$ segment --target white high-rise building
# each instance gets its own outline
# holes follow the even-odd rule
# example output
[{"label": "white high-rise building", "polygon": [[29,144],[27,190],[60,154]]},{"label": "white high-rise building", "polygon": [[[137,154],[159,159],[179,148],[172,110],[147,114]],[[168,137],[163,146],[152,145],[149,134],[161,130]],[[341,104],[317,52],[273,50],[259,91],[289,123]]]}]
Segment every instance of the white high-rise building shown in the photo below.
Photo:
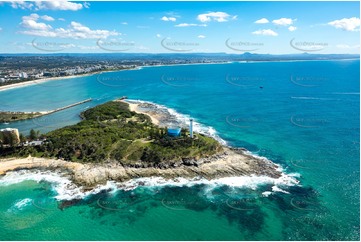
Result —
[{"label": "white high-rise building", "polygon": [[2,138],[1,142],[4,144],[9,144],[10,136],[13,136],[14,140],[15,138],[14,142],[15,144],[20,143],[20,138],[18,129],[14,128],[7,128],[3,129],[0,129],[0,131],[2,134]]},{"label": "white high-rise building", "polygon": [[27,73],[23,72],[19,74],[19,77],[24,79],[28,78],[28,77]]}]

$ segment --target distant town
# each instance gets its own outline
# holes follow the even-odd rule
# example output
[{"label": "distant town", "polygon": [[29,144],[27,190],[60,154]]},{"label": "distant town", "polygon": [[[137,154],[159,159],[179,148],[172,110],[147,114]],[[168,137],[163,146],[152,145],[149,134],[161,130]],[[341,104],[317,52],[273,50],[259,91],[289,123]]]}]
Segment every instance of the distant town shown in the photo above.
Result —
[{"label": "distant town", "polygon": [[134,68],[139,65],[129,63],[125,63],[108,61],[97,61],[93,60],[68,57],[40,56],[14,56],[10,57],[1,57],[0,74],[0,85],[7,85],[26,81],[35,80],[46,78],[67,76],[80,75],[84,74],[110,70],[118,70]]},{"label": "distant town", "polygon": [[22,82],[47,78],[80,75],[91,73],[116,70],[131,69],[142,66],[167,65],[205,63],[221,63],[237,61],[276,61],[299,60],[315,60],[340,59],[359,58],[359,55],[335,54],[331,55],[327,54],[310,54],[306,53],[298,54],[280,55],[256,54],[247,52],[242,54],[210,53],[187,53],[159,54],[129,53],[117,54],[53,54],[49,55],[41,54],[0,54],[0,86],[8,85]]},{"label": "distant town", "polygon": [[104,71],[111,71],[129,69],[133,69],[140,66],[167,65],[178,64],[203,63],[224,62],[227,60],[218,60],[206,58],[179,58],[181,59],[166,58],[166,59],[157,57],[153,58],[138,58],[134,56],[130,58],[125,58],[121,56],[116,56],[118,57],[104,55],[96,56],[80,56],[76,55],[66,56],[19,56],[13,55],[11,56],[0,56],[0,86],[18,83],[28,81],[56,77],[61,77],[87,74]]}]

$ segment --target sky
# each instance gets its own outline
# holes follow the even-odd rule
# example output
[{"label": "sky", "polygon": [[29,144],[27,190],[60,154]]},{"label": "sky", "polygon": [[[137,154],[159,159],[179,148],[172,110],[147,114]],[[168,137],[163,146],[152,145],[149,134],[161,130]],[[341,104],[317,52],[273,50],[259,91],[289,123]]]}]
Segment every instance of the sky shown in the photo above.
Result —
[{"label": "sky", "polygon": [[239,54],[246,52],[265,54],[298,54],[303,52],[322,54],[360,54],[360,2],[354,2],[232,2],[93,2],[45,1],[2,1],[0,5],[0,53],[181,53],[204,52],[210,53],[221,52]]}]

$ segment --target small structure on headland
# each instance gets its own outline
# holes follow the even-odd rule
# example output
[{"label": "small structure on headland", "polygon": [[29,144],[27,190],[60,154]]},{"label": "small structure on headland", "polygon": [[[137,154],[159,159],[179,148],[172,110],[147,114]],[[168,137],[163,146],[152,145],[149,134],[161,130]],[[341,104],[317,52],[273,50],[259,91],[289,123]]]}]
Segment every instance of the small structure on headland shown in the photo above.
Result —
[{"label": "small structure on headland", "polygon": [[193,138],[193,119],[190,119],[190,127],[189,125],[190,138]]},{"label": "small structure on headland", "polygon": [[167,131],[167,135],[171,137],[179,137],[181,133],[181,128],[177,127],[170,127],[172,128],[168,128]]},{"label": "small structure on headland", "polygon": [[1,137],[1,138],[0,142],[4,144],[16,144],[20,143],[20,138],[18,129],[14,128],[6,128],[4,129],[0,129]]}]

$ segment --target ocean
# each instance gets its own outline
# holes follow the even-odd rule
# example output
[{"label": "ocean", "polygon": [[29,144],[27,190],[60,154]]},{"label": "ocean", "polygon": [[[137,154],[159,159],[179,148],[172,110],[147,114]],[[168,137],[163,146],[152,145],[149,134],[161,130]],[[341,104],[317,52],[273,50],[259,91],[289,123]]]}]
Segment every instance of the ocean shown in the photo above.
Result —
[{"label": "ocean", "polygon": [[[45,111],[65,106],[89,98],[93,101],[40,118],[8,124],[0,124],[0,128],[13,127],[26,134],[33,128],[44,133],[80,121],[79,113],[88,108],[125,95],[133,101],[152,102],[169,111],[179,120],[185,122],[190,118],[195,118],[197,131],[205,133],[232,147],[244,147],[255,155],[265,157],[280,165],[290,180],[298,180],[297,184],[286,179],[277,184],[264,177],[234,177],[223,180],[205,181],[189,181],[182,179],[175,181],[166,181],[159,178],[146,179],[120,184],[110,182],[97,190],[84,194],[77,192],[70,180],[59,171],[16,171],[0,177],[0,240],[360,240],[360,60],[327,60],[322,61],[259,62],[240,62],[220,64],[199,64],[172,66],[143,67],[137,70],[128,70],[47,82],[0,92],[1,109],[16,111]],[[73,196],[78,199],[69,202],[65,200]]]}]

